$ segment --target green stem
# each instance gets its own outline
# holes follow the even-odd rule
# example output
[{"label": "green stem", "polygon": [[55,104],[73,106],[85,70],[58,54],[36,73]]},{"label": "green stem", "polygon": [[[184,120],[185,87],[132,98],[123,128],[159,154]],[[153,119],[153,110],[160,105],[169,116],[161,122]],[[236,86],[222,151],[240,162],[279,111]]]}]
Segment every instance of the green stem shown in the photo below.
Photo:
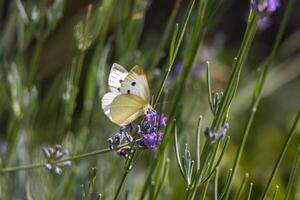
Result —
[{"label": "green stem", "polygon": [[178,146],[177,127],[174,121],[175,126],[174,124],[175,128],[174,135],[174,145],[176,157],[176,160],[180,170],[181,174],[185,180],[186,182],[187,178],[184,171],[180,156],[179,148]]},{"label": "green stem", "polygon": [[215,172],[215,176],[214,189],[214,200],[218,200],[218,180],[219,172],[219,168],[218,165]]},{"label": "green stem", "polygon": [[299,168],[300,162],[300,149],[298,149],[298,151],[294,165],[293,169],[289,178],[288,185],[287,184],[287,189],[286,189],[287,191],[284,199],[286,200],[290,199],[290,194],[295,184],[296,176],[297,178],[297,173]]},{"label": "green stem", "polygon": [[19,166],[13,167],[9,167],[0,169],[0,174],[2,174],[12,172],[25,170],[29,170],[42,167],[45,166],[46,163],[38,163],[34,164],[31,164]]},{"label": "green stem", "polygon": [[280,186],[276,185],[275,190],[273,194],[272,200],[275,200],[276,199],[279,188],[279,187]]},{"label": "green stem", "polygon": [[287,22],[293,6],[295,2],[295,0],[291,0],[286,10],[280,25],[279,30],[277,33],[273,47],[269,57],[265,65],[264,66],[262,73],[259,79],[257,87],[254,92],[253,96],[253,100],[251,105],[250,112],[244,132],[243,136],[242,141],[240,144],[237,155],[234,162],[233,169],[232,178],[231,176],[230,181],[228,187],[226,191],[226,196],[225,200],[229,198],[229,194],[231,190],[232,184],[243,152],[245,144],[247,140],[252,123],[256,113],[257,108],[260,102],[263,89],[269,69],[273,61],[279,46],[279,42],[281,41]]},{"label": "green stem", "polygon": [[250,114],[248,118],[247,123],[245,128],[243,137],[239,147],[237,155],[236,155],[234,163],[233,168],[232,176],[230,178],[229,183],[230,184],[226,185],[226,190],[225,199],[228,199],[231,189],[233,181],[234,178],[237,171],[238,165],[240,161],[241,157],[243,153],[244,148],[252,125],[253,120],[255,116],[256,111],[256,107],[252,107],[250,113]]},{"label": "green stem", "polygon": [[129,173],[132,167],[132,163],[136,154],[136,150],[134,150],[131,154],[128,162],[126,166],[126,168],[120,183],[118,187],[117,191],[114,197],[114,200],[117,200],[121,191],[122,188]]},{"label": "green stem", "polygon": [[196,162],[197,166],[196,171],[198,172],[200,170],[201,151],[201,131],[202,121],[202,117],[200,114],[198,121],[197,127],[196,138],[196,145],[197,157]]},{"label": "green stem", "polygon": [[238,192],[236,197],[234,198],[237,200],[241,199],[241,196],[248,180],[249,179],[249,175],[250,174],[246,173],[242,182],[240,186],[240,188]]},{"label": "green stem", "polygon": [[225,152],[229,144],[230,140],[230,136],[227,136],[227,138],[224,145],[221,153],[215,165],[215,167],[213,167],[209,175],[201,180],[201,181],[200,185],[208,181],[213,174],[214,174],[216,169],[220,164],[224,155],[225,155]]},{"label": "green stem", "polygon": [[[195,0],[193,0],[189,5],[188,11],[185,17],[183,25],[178,34],[179,36],[178,40],[176,40],[176,46],[174,51],[175,52],[168,56],[170,56],[170,61],[169,66],[162,81],[157,94],[155,98],[154,104],[154,108],[156,106],[162,93],[165,83],[170,72],[176,57],[183,38],[190,15],[192,10],[194,6]],[[155,157],[153,161],[150,169],[145,182],[143,186],[142,192],[140,198],[140,199],[144,199],[145,196],[147,192],[148,187],[147,187],[150,183],[152,174],[155,170],[156,166],[160,159],[159,155],[162,155],[166,146],[167,142],[169,141],[173,123],[171,120],[167,125],[164,138],[161,145],[160,146],[158,152]],[[173,106],[173,108],[169,117],[169,119],[173,119],[174,114],[174,110],[177,108],[176,103]],[[181,85],[185,83],[181,81]]]},{"label": "green stem", "polygon": [[247,199],[248,200],[250,200],[252,192],[253,187],[253,183],[251,181],[248,194]]},{"label": "green stem", "polygon": [[299,111],[295,121],[292,127],[283,147],[275,165],[272,172],[267,184],[264,190],[262,197],[263,200],[266,198],[267,193],[269,190],[272,184],[274,178],[277,173],[277,172],[285,154],[290,143],[292,139],[296,132],[298,123],[300,118],[300,111]]},{"label": "green stem", "polygon": [[[90,152],[77,155],[73,156],[63,159],[53,162],[53,164],[56,164],[67,161],[71,161],[89,157],[98,155],[106,153],[112,151],[116,150],[129,145],[129,143],[125,143],[127,144],[123,144],[117,147],[113,150],[109,149],[110,148],[102,149]],[[46,163],[37,163],[35,164],[31,164],[19,166],[14,167],[0,168],[0,174],[5,173],[13,172],[17,171],[26,170],[37,168],[45,166]]]},{"label": "green stem", "polygon": [[182,0],[176,0],[175,4],[172,10],[171,14],[169,18],[165,29],[161,39],[159,43],[159,45],[156,49],[151,57],[151,63],[149,66],[149,71],[153,71],[152,70],[157,64],[161,57],[161,56],[163,49],[167,42],[167,40],[170,35],[171,30],[172,26],[174,23],[175,18],[177,14]]},{"label": "green stem", "polygon": [[249,15],[248,20],[249,22],[246,29],[244,37],[242,42],[241,47],[238,52],[238,54],[236,62],[234,62],[233,72],[231,74],[228,85],[227,86],[223,96],[215,118],[212,124],[212,128],[216,130],[218,130],[222,125],[223,120],[227,113],[227,111],[234,96],[237,88],[241,71],[244,63],[246,59],[251,45],[256,31],[256,25],[258,18],[251,9]]},{"label": "green stem", "polygon": [[[214,147],[214,151],[210,159],[210,162],[211,164],[208,170],[208,173],[211,173],[213,168],[213,164],[215,160],[218,150],[219,144],[220,146],[220,141],[218,141],[216,146]],[[205,200],[206,198],[206,194],[208,187],[210,179],[210,177],[205,183],[202,190],[201,194],[201,198],[199,199]],[[196,193],[195,192],[192,196],[192,199],[194,199]],[[198,189],[194,190],[197,191],[197,190]]]},{"label": "green stem", "polygon": [[165,165],[164,165],[162,177],[158,186],[155,193],[155,198],[153,199],[158,199],[159,193],[165,180],[168,173],[169,163],[170,162],[168,158],[167,159],[165,162]]},{"label": "green stem", "polygon": [[186,30],[187,24],[189,20],[192,10],[194,6],[195,0],[192,0],[189,6],[187,14],[185,17],[183,24],[180,29],[178,35],[178,37],[174,38],[177,40],[174,40],[175,42],[174,52],[170,54],[170,62],[169,62],[167,70],[158,90],[157,95],[155,98],[154,105],[155,108],[161,96],[161,95],[167,79],[172,69],[175,59],[176,58],[180,47]]}]

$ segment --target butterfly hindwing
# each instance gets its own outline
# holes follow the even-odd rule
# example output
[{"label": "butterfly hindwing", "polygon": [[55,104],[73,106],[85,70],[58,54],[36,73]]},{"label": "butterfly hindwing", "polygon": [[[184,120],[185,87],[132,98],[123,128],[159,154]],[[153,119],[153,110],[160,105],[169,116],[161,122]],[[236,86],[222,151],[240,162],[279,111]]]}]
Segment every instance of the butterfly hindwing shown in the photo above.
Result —
[{"label": "butterfly hindwing", "polygon": [[116,93],[110,92],[108,93],[107,93],[103,96],[102,101],[102,108],[105,114],[111,119],[110,112],[110,107],[112,103],[112,102],[118,94]]},{"label": "butterfly hindwing", "polygon": [[138,117],[142,115],[143,115],[145,106],[149,103],[146,102],[140,97],[136,95],[132,94],[121,94],[117,96],[116,96],[112,102],[110,108],[110,116],[112,121],[117,124],[121,126],[122,126],[126,125],[131,122]]},{"label": "butterfly hindwing", "polygon": [[108,82],[111,92],[117,93],[121,93],[120,92],[121,85],[124,80],[128,74],[128,72],[125,68],[120,65],[116,63],[115,62],[112,66],[109,76],[109,78]]},{"label": "butterfly hindwing", "polygon": [[123,80],[121,85],[120,92],[123,94],[132,94],[138,96],[144,100],[145,102],[149,103],[150,99],[150,94],[148,82],[145,74],[143,68],[142,68],[139,66],[134,66],[129,72],[125,79]]}]

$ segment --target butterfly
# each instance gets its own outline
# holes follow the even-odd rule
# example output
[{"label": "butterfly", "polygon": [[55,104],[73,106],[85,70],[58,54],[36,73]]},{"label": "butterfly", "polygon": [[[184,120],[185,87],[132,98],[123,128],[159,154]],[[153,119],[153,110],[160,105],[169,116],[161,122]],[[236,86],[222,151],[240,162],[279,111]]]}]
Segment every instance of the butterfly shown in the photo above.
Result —
[{"label": "butterfly", "polygon": [[103,96],[102,101],[102,108],[106,116],[114,123],[120,126],[124,126],[130,123],[147,112],[153,110],[150,104],[150,92],[148,82],[145,74],[143,69],[139,66],[135,66],[128,72],[125,68],[115,62],[112,66],[109,76],[108,83],[110,91]]}]

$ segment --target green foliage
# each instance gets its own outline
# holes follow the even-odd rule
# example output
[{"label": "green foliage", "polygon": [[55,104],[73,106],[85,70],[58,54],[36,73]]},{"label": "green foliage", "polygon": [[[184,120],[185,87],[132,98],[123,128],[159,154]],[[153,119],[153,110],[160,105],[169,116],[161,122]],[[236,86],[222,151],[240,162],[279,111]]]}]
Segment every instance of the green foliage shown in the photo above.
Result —
[{"label": "green foliage", "polygon": [[[227,4],[214,0],[190,1],[183,7],[184,1],[176,0],[168,19],[162,22],[163,29],[159,38],[146,32],[146,16],[152,1],[128,0],[105,0],[86,6],[80,15],[71,20],[64,20],[66,2],[62,0],[30,2],[32,1],[0,1],[0,15],[3,19],[0,25],[0,131],[0,199],[53,199],[188,199],[273,199],[278,198],[299,199],[299,183],[300,143],[298,123],[300,118],[299,105],[299,78],[299,53],[281,40],[290,41],[292,36],[283,37],[296,1],[288,1],[283,14],[271,48],[267,57],[262,58],[256,50],[260,45],[256,38],[258,25],[261,15],[249,6],[246,30],[238,35],[243,38],[237,46],[222,47],[221,53],[208,60],[202,60],[211,34],[233,2]],[[112,149],[107,148],[107,138],[119,130],[104,114],[101,108],[101,99],[108,89],[107,82],[110,67],[115,61],[128,68],[137,64],[145,68],[151,90],[153,108],[167,115],[168,121],[162,142],[156,151],[132,149],[126,159],[117,155],[116,151],[133,143],[129,142]],[[70,155],[53,159],[50,164],[43,156],[41,147],[61,144],[70,151]],[[47,170],[48,165],[60,166],[67,161],[72,161],[72,167],[63,168],[60,176]],[[71,40],[69,55],[65,53],[52,60],[46,58],[65,46]],[[252,68],[252,57],[264,60],[258,67]],[[62,68],[53,72],[44,66],[58,65]],[[194,72],[202,61],[200,75]],[[181,62],[183,67],[180,73],[176,72]],[[218,135],[225,134],[215,139],[209,134]],[[229,123],[230,127],[227,134],[225,125]],[[5,5],[9,10],[2,14]],[[287,99],[286,94],[295,95]],[[252,75],[257,70],[257,77]],[[286,48],[291,54],[285,53]]]}]

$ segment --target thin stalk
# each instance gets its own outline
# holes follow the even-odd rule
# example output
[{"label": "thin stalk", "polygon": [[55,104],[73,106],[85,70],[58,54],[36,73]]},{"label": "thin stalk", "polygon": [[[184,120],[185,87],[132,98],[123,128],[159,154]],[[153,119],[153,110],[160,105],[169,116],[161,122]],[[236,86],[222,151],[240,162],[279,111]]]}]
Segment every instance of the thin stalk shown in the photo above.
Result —
[{"label": "thin stalk", "polygon": [[164,182],[168,173],[169,165],[170,161],[167,157],[167,159],[164,166],[163,170],[163,174],[161,180],[158,185],[158,187],[155,193],[155,198],[153,199],[158,199],[158,196]]},{"label": "thin stalk", "polygon": [[289,198],[291,194],[291,192],[292,191],[294,184],[295,186],[295,182],[297,175],[297,171],[299,170],[300,160],[300,149],[299,147],[298,152],[296,158],[291,174],[289,178],[288,185],[286,191],[285,200],[291,199]]},{"label": "thin stalk", "polygon": [[204,183],[209,180],[211,176],[212,176],[216,169],[220,164],[223,157],[229,144],[230,140],[230,136],[228,136],[222,149],[222,151],[215,165],[215,167],[213,167],[210,173],[207,177],[202,180],[200,185]]},{"label": "thin stalk", "polygon": [[92,200],[92,195],[94,188],[95,181],[97,172],[96,168],[92,168],[90,172],[90,177],[89,181],[88,190],[87,200]]},{"label": "thin stalk", "polygon": [[[186,29],[187,23],[189,19],[191,12],[194,6],[195,0],[194,0],[190,3],[187,14],[184,21],[183,25],[179,32],[179,38],[176,43],[177,43],[175,53],[172,53],[172,55],[169,55],[171,59],[168,70],[167,70],[159,88],[159,89],[154,101],[154,107],[156,106],[162,93],[164,85],[171,70],[173,63],[171,62],[174,62],[180,46]],[[155,170],[156,166],[160,159],[159,155],[161,155],[165,148],[170,136],[173,124],[172,120],[167,125],[164,138],[160,147],[159,148],[158,153],[155,157],[152,164],[143,187],[141,195],[139,199],[144,199],[145,195],[146,195],[148,186],[150,182],[152,174]],[[172,119],[174,115],[172,110],[170,117],[168,117]],[[173,106],[174,111],[177,106],[175,103]]]},{"label": "thin stalk", "polygon": [[176,37],[174,49],[172,53],[170,55],[170,62],[169,62],[167,70],[163,79],[161,83],[156,97],[155,96],[154,107],[156,107],[161,95],[167,79],[172,69],[175,59],[176,58],[180,47],[186,30],[187,24],[189,20],[192,10],[194,6],[195,0],[192,0],[190,4],[189,5],[188,11],[185,17],[183,24],[180,28],[178,33],[178,37]]},{"label": "thin stalk", "polygon": [[251,181],[249,191],[248,193],[247,200],[250,200],[252,192],[253,187],[253,183]]},{"label": "thin stalk", "polygon": [[206,75],[207,87],[208,96],[208,100],[211,111],[213,114],[214,115],[215,115],[215,111],[213,103],[212,92],[211,88],[210,73],[210,64],[207,60],[206,65],[206,73],[207,71]]},{"label": "thin stalk", "polygon": [[[230,168],[229,171],[228,177],[225,185],[228,185],[231,177],[232,175],[232,168]],[[225,186],[221,193],[218,199],[220,200],[223,199],[224,196],[226,192],[226,188]]]},{"label": "thin stalk", "polygon": [[273,194],[272,200],[275,200],[276,199],[279,188],[279,187],[280,186],[276,185],[275,190]]},{"label": "thin stalk", "polygon": [[149,66],[149,71],[153,71],[152,70],[157,64],[160,59],[163,49],[167,42],[167,40],[170,35],[171,30],[173,23],[174,25],[175,18],[177,14],[182,0],[176,0],[175,4],[173,8],[169,18],[165,29],[162,36],[161,40],[160,40],[158,48],[156,48],[152,56],[151,57],[151,63]]},{"label": "thin stalk", "polygon": [[177,131],[177,127],[175,123],[174,141],[174,146],[175,150],[176,158],[180,171],[182,175],[186,182],[186,176],[184,172],[183,166],[180,158],[180,154],[178,144]]},{"label": "thin stalk", "polygon": [[117,190],[114,197],[114,200],[117,200],[119,196],[121,190],[129,173],[132,167],[132,165],[134,158],[136,154],[136,150],[134,150],[131,154],[128,162],[126,166],[125,171],[122,178]]},{"label": "thin stalk", "polygon": [[198,121],[198,123],[196,135],[196,143],[197,157],[196,161],[197,165],[196,171],[197,173],[200,169],[200,165],[201,153],[201,133],[200,135],[201,131],[201,127],[202,117],[200,114]]},{"label": "thin stalk", "polygon": [[215,175],[214,188],[214,200],[218,200],[218,181],[219,171],[219,167],[217,166],[215,171]]},{"label": "thin stalk", "polygon": [[217,130],[221,128],[223,120],[225,116],[230,105],[231,101],[235,94],[238,85],[239,79],[240,74],[244,63],[248,55],[249,50],[256,32],[256,25],[258,18],[254,13],[252,9],[251,8],[248,19],[248,23],[244,36],[240,49],[239,49],[236,62],[234,62],[233,72],[231,74],[228,85],[227,86],[218,109],[216,115],[212,124],[212,127]]},{"label": "thin stalk", "polygon": [[290,0],[288,4],[288,6],[285,12],[282,20],[280,24],[279,30],[276,35],[275,42],[274,42],[272,50],[268,59],[265,65],[264,66],[261,76],[259,78],[258,84],[253,95],[253,100],[251,106],[250,112],[244,132],[243,136],[242,141],[240,144],[237,155],[234,162],[232,176],[230,182],[226,191],[226,198],[224,199],[228,199],[229,195],[232,185],[233,180],[235,176],[237,169],[239,163],[244,149],[245,144],[247,140],[252,123],[256,113],[257,108],[260,102],[262,93],[265,83],[268,72],[271,65],[277,52],[279,46],[279,42],[281,41],[283,34],[284,31],[286,27],[288,19],[291,13],[295,0]]},{"label": "thin stalk", "polygon": [[[187,199],[189,199],[198,191],[196,191],[199,186],[200,186],[203,174],[205,174],[204,171],[204,165],[207,163],[208,159],[208,155],[205,160],[200,161],[200,168],[197,172],[194,179],[193,180],[192,185],[191,183],[192,187],[188,192],[187,195]],[[210,151],[211,145],[209,144],[205,144],[205,146],[203,147],[202,154],[204,155],[209,154],[212,152]],[[200,158],[202,159],[204,156]]]},{"label": "thin stalk", "polygon": [[238,192],[235,198],[237,200],[241,199],[241,196],[248,180],[249,179],[249,175],[250,174],[246,173],[243,180],[241,184]]},{"label": "thin stalk", "polygon": [[228,199],[229,197],[229,196],[233,182],[235,176],[237,171],[238,165],[240,161],[245,145],[250,131],[250,129],[252,125],[253,120],[255,116],[256,110],[256,108],[252,107],[250,111],[250,115],[248,117],[246,126],[244,132],[242,140],[239,147],[237,155],[236,155],[233,167],[232,177],[230,177],[229,183],[230,184],[226,185],[226,194],[225,199]]},{"label": "thin stalk", "polygon": [[[220,143],[220,142],[219,140],[214,148],[212,155],[210,158],[210,162],[211,164],[209,170],[208,168],[208,173],[211,173],[213,169],[213,164],[217,155],[218,150]],[[209,177],[208,180],[205,182],[201,192],[201,198],[199,199],[205,200],[208,187],[210,179]],[[193,200],[196,194],[195,192],[192,196],[192,198]],[[197,191],[197,190],[198,189],[194,190]]]},{"label": "thin stalk", "polygon": [[272,172],[267,184],[264,190],[262,197],[263,200],[265,199],[268,192],[270,188],[281,163],[283,159],[291,141],[296,132],[298,123],[300,118],[300,112],[298,112],[298,114],[294,123],[291,129],[283,147],[275,165]]},{"label": "thin stalk", "polygon": [[13,167],[1,168],[0,170],[0,174],[2,174],[12,172],[24,170],[29,170],[42,167],[45,166],[46,163],[38,163],[34,164],[31,164],[19,166]]},{"label": "thin stalk", "polygon": [[[238,53],[237,61],[234,64],[233,72],[232,73],[228,84],[220,104],[220,106],[217,110],[216,115],[212,124],[212,128],[216,130],[220,129],[223,123],[229,108],[229,106],[234,95],[236,91],[238,83],[241,70],[244,63],[246,59],[251,45],[256,31],[256,26],[257,18],[254,14],[252,10],[250,10],[249,18],[249,22],[242,42],[241,47]],[[211,162],[214,162],[215,156],[216,153],[218,148],[216,147],[214,148],[213,148],[215,153],[214,153],[211,158],[210,156]],[[208,181],[203,189],[202,199],[203,198],[204,198],[208,185]],[[206,154],[205,157],[209,156],[209,154]],[[207,140],[206,143],[208,142]]]},{"label": "thin stalk", "polygon": [[[104,149],[102,149],[86,153],[73,156],[53,162],[53,164],[56,164],[67,161],[71,161],[89,157],[98,155],[113,151],[115,151],[108,148]],[[0,168],[0,174],[1,174],[18,171],[25,170],[35,169],[36,168],[43,167],[48,163],[44,162],[46,163],[41,163],[31,164],[19,166],[14,167]],[[127,146],[130,144],[129,143],[123,144],[115,148],[118,149],[119,149],[125,146]]]}]

